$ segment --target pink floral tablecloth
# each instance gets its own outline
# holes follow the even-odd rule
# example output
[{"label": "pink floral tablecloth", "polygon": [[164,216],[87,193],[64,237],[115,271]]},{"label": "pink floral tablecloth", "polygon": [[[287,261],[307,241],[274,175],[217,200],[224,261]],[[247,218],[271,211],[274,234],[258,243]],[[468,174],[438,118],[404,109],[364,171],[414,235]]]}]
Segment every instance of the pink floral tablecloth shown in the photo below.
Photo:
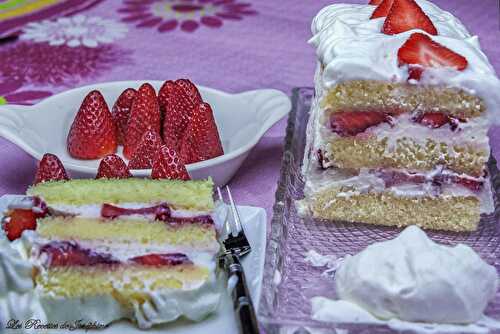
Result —
[{"label": "pink floral tablecloth", "polygon": [[[12,0],[0,2],[0,37],[8,37],[0,40],[0,103],[33,103],[43,98],[71,88],[93,83],[120,80],[190,78],[196,83],[231,92],[260,88],[277,88],[289,94],[294,86],[312,86],[315,61],[314,49],[306,43],[310,36],[310,23],[315,14],[325,5],[341,1],[321,0],[312,1],[230,0],[64,0],[54,1]],[[231,182],[238,204],[265,207],[270,217],[280,167],[286,119],[267,132]],[[496,69],[500,70],[500,35],[497,0],[434,0],[435,3],[455,14],[479,37],[484,50]],[[23,193],[32,181],[35,169],[35,160],[4,139],[0,139],[0,194]],[[498,159],[500,152],[500,128],[494,128],[490,135],[494,152]],[[31,5],[35,4],[39,5],[35,11]]]}]

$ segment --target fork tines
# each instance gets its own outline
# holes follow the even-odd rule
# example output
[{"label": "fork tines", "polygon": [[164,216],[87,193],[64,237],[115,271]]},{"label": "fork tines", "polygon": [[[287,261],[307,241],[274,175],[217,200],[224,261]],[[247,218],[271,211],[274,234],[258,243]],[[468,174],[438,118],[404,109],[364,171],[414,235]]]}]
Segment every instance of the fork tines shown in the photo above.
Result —
[{"label": "fork tines", "polygon": [[[236,254],[240,256],[247,254],[251,249],[250,245],[245,235],[244,230],[242,226],[241,221],[238,210],[233,199],[229,186],[226,186],[226,191],[229,199],[229,203],[233,219],[226,219],[225,224],[226,238],[223,242],[226,252]],[[219,187],[217,188],[219,199],[224,203],[221,189]]]}]

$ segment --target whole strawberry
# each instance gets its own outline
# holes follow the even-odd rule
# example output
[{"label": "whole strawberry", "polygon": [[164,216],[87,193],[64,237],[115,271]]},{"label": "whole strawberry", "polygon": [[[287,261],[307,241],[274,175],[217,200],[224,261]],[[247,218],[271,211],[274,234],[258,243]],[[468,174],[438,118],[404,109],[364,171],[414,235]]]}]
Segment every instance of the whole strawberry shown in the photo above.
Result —
[{"label": "whole strawberry", "polygon": [[46,153],[42,158],[38,164],[38,167],[35,176],[34,184],[39,184],[37,183],[48,181],[69,180],[69,178],[64,167],[62,163],[56,155],[48,153]]},{"label": "whole strawberry", "polygon": [[129,162],[128,167],[131,169],[148,169],[152,167],[153,161],[156,153],[162,144],[161,136],[156,132],[150,130],[150,131],[145,132],[132,158]]},{"label": "whole strawberry", "polygon": [[102,159],[100,163],[96,177],[96,179],[105,178],[116,178],[121,179],[131,177],[132,175],[124,161],[116,154],[111,154]]},{"label": "whole strawberry", "polygon": [[67,139],[67,145],[70,155],[75,158],[82,159],[96,159],[115,152],[117,147],[116,129],[110,112],[102,94],[98,90],[93,90],[87,95],[82,103],[70,129]]},{"label": "whole strawberry", "polygon": [[141,85],[132,104],[129,120],[125,137],[124,150],[124,155],[127,159],[131,159],[144,133],[150,130],[160,133],[161,124],[161,116],[158,102],[154,88],[148,83]]},{"label": "whole strawberry", "polygon": [[158,151],[155,157],[153,164],[151,176],[154,179],[172,179],[189,180],[190,178],[188,173],[183,162],[179,158],[177,153],[175,149],[171,148],[166,145],[162,145]]},{"label": "whole strawberry", "polygon": [[163,136],[164,142],[177,150],[180,149],[181,140],[187,127],[190,122],[193,113],[196,106],[202,102],[201,96],[195,85],[190,81],[186,79],[180,79],[174,82],[172,81],[166,81],[161,88],[159,94],[159,103],[164,113],[163,126]]},{"label": "whole strawberry", "polygon": [[130,110],[134,99],[136,94],[136,90],[132,88],[126,88],[120,95],[113,106],[112,113],[113,119],[116,125],[117,134],[117,138],[118,144],[123,144],[128,123],[130,114]]},{"label": "whole strawberry", "polygon": [[208,103],[200,103],[194,111],[189,125],[185,133],[182,141],[180,154],[183,161],[187,164],[210,159],[224,154],[217,127],[211,107]]}]

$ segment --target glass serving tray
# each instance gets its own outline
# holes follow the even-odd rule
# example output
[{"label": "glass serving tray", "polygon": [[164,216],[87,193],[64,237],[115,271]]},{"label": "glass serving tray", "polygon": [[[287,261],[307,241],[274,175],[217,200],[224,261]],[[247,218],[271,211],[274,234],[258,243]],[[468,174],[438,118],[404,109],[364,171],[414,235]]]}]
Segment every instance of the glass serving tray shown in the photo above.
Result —
[{"label": "glass serving tray", "polygon": [[[292,100],[293,107],[289,117],[280,177],[277,190],[270,235],[266,253],[262,295],[259,307],[259,318],[267,334],[276,333],[292,333],[296,334],[319,333],[356,333],[388,333],[393,331],[385,326],[350,324],[338,324],[315,321],[311,317],[311,298],[315,296],[336,297],[335,289],[332,278],[320,275],[326,268],[315,268],[304,260],[306,252],[312,249],[323,255],[333,254],[339,257],[357,253],[372,243],[393,238],[402,230],[396,228],[337,222],[335,223],[300,217],[297,212],[295,201],[303,198],[304,183],[300,170],[303,158],[306,138],[305,134],[312,99],[314,92],[313,88],[294,88]],[[474,233],[426,232],[432,239],[445,244],[465,243],[475,249],[485,261],[493,265],[500,271],[500,241],[498,193],[500,182],[496,161],[492,158],[489,165],[495,196],[495,214],[482,216],[478,230]],[[485,314],[500,319],[500,291],[488,307]]]}]

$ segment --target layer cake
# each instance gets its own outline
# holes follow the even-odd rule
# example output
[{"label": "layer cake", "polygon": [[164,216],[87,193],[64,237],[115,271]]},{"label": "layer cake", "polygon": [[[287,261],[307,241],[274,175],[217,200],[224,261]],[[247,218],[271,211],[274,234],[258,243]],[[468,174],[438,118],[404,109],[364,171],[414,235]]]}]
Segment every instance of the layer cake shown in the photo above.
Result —
[{"label": "layer cake", "polygon": [[26,259],[34,265],[33,277],[35,293],[38,297],[46,319],[50,322],[74,321],[78,319],[105,324],[124,318],[131,319],[143,328],[174,320],[182,316],[197,322],[216,310],[221,292],[217,277],[216,262],[219,246],[214,218],[213,185],[211,180],[201,181],[159,180],[129,178],[125,179],[109,179],[50,181],[36,184],[28,189],[26,198],[11,208],[8,217],[21,210],[33,211],[38,218],[35,231],[24,231],[20,240],[15,241],[25,243]]},{"label": "layer cake", "polygon": [[315,78],[315,94],[308,123],[306,152],[302,171],[306,181],[304,208],[316,218],[374,224],[403,226],[415,224],[425,228],[458,231],[476,230],[481,213],[491,213],[494,209],[490,180],[486,164],[491,154],[487,132],[498,111],[500,82],[487,58],[481,50],[476,36],[472,36],[456,17],[427,1],[399,0],[373,1],[368,5],[336,4],[321,9],[312,24],[313,38],[309,41],[316,49],[318,60]]}]

